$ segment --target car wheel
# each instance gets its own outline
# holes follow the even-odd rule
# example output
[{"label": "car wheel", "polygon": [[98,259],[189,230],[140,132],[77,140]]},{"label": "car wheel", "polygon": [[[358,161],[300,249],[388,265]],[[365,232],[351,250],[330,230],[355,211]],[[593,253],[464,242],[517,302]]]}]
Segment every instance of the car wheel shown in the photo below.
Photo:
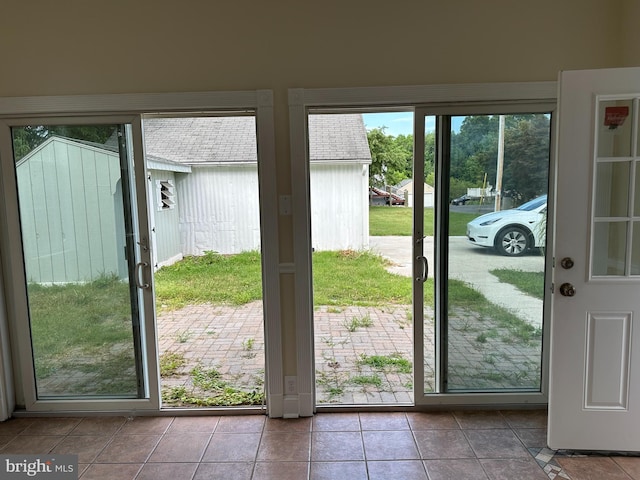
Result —
[{"label": "car wheel", "polygon": [[495,244],[496,249],[499,254],[507,256],[516,256],[523,255],[530,247],[530,235],[524,229],[517,227],[507,227],[499,232],[496,237]]}]

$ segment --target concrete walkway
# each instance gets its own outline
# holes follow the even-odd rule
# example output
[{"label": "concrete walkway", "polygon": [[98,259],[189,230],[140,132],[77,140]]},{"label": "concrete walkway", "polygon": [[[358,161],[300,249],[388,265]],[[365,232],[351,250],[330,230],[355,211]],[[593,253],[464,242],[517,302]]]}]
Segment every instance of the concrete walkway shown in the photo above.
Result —
[{"label": "concrete walkway", "polygon": [[[449,237],[449,277],[467,282],[486,297],[490,302],[508,309],[536,328],[540,328],[542,324],[543,304],[541,300],[524,294],[510,284],[502,283],[488,271],[503,268],[535,272],[544,272],[544,257],[536,251],[521,257],[507,257],[499,255],[495,251],[469,244],[465,237]],[[405,236],[386,236],[384,237],[370,237],[370,250],[387,258],[393,263],[387,270],[400,275],[412,276],[412,238]],[[433,237],[425,237],[424,249],[430,268],[429,278],[433,278],[435,265],[433,251]]]}]

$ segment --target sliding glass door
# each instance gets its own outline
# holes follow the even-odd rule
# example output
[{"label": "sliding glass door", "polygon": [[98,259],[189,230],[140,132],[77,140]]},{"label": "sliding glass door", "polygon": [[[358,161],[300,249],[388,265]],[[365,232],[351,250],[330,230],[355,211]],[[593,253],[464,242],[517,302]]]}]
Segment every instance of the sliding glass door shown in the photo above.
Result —
[{"label": "sliding glass door", "polygon": [[[432,156],[421,139],[434,136],[436,156],[435,189],[438,193],[433,215],[435,225],[432,242],[426,242],[430,235],[422,226],[424,215],[414,214],[414,297],[424,299],[422,303],[414,301],[416,356],[423,356],[424,362],[416,362],[416,404],[442,403],[441,395],[448,395],[456,403],[491,401],[534,401],[543,389],[543,370],[542,340],[545,305],[547,200],[550,164],[551,111],[521,111],[524,107],[517,107],[516,113],[484,113],[464,115],[437,115],[435,132],[428,126],[433,124],[433,113],[425,109],[416,112],[416,129],[425,135],[416,135],[414,172],[428,176],[424,166],[432,165]],[[426,258],[434,258],[430,270],[435,282],[434,296],[424,288],[423,265]]]},{"label": "sliding glass door", "polygon": [[19,340],[19,362],[26,409],[55,409],[56,401],[65,400],[65,408],[84,409],[90,399],[94,409],[103,401],[113,409],[114,401],[141,408],[158,408],[150,249],[146,216],[145,179],[141,151],[133,153],[134,137],[140,138],[140,122],[135,118],[104,118],[38,119],[5,122],[2,126],[2,168],[8,211],[16,211],[18,216],[10,216],[8,242],[11,255],[11,272],[17,283],[11,287],[17,321],[14,326]]}]

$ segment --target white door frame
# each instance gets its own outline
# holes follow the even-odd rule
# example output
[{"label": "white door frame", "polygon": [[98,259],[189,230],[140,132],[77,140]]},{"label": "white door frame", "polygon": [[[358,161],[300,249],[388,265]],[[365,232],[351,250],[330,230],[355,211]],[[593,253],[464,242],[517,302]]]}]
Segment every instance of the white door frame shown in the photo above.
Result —
[{"label": "white door frame", "polygon": [[[280,283],[279,279],[275,142],[273,114],[273,93],[269,90],[253,91],[150,94],[79,95],[75,96],[13,97],[0,98],[0,120],[8,121],[12,118],[59,116],[84,117],[103,115],[131,116],[134,120],[134,156],[144,158],[143,142],[141,141],[140,118],[144,113],[169,112],[237,111],[250,110],[256,113],[259,170],[264,312],[267,405],[269,416],[282,416],[283,406],[282,348],[280,315]],[[23,267],[16,262],[7,261],[10,244],[16,244],[15,232],[8,232],[7,225],[19,225],[17,205],[13,204],[0,209],[0,224],[2,231],[0,246],[4,261],[2,272],[6,289],[0,293],[7,306],[7,317],[0,317],[0,327],[13,330],[13,319],[17,318],[15,297],[8,286],[21,283],[13,280],[15,275],[24,277]],[[36,410],[61,411],[105,410],[110,411],[119,408],[115,401],[41,402],[31,403],[33,388],[22,382],[20,375],[15,375],[14,383],[16,388],[15,401],[20,406]],[[11,373],[20,371],[21,355],[15,345],[12,349],[12,365],[5,365],[0,379],[7,379],[0,389],[12,411],[12,393],[14,386],[10,383]],[[138,410],[157,411],[159,407],[159,378],[149,381],[149,400],[121,406],[127,411]],[[10,138],[5,128],[0,139],[0,155],[6,165],[13,156]],[[144,195],[146,191],[146,175],[136,174],[137,195]],[[148,360],[148,375],[158,377],[157,357]],[[155,322],[151,322],[146,333],[148,341],[155,343]],[[5,172],[0,184],[0,191],[5,199],[11,197],[7,192]],[[2,344],[2,353],[6,355],[9,345]],[[147,205],[146,199],[140,199],[138,205]]]},{"label": "white door frame", "polygon": [[[531,83],[510,83],[384,87],[309,89],[298,88],[289,90],[289,111],[291,155],[292,194],[293,198],[294,262],[290,267],[295,279],[295,303],[298,395],[288,405],[290,415],[310,416],[315,412],[315,374],[311,254],[311,221],[309,187],[309,163],[307,143],[307,117],[309,109],[318,108],[379,108],[410,108],[418,106],[430,107],[435,115],[444,109],[449,113],[453,107],[464,106],[467,114],[470,106],[486,104],[498,104],[502,102],[538,104],[542,102],[555,104],[557,92],[556,82],[535,82]],[[546,403],[546,385],[543,380],[543,392],[538,394],[442,394],[416,399],[416,404],[447,405],[468,404]]]}]

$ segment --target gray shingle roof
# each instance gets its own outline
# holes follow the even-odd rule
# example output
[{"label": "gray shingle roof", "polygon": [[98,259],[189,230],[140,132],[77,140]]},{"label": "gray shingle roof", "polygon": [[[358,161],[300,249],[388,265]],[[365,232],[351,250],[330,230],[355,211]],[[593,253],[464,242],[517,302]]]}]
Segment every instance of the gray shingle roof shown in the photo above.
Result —
[{"label": "gray shingle roof", "polygon": [[255,118],[248,116],[242,117],[207,117],[185,118],[157,118],[144,120],[143,128],[145,140],[146,153],[176,162],[185,163],[193,165],[211,163],[255,163],[257,159],[256,134]]},{"label": "gray shingle roof", "polygon": [[[191,165],[224,163],[229,164],[253,163],[257,162],[256,129],[255,118],[251,116],[235,117],[160,118],[144,119],[145,146],[147,154],[173,161]],[[360,114],[324,114],[309,116],[310,157],[312,162],[349,162],[370,163],[371,159],[363,120]]]},{"label": "gray shingle roof", "polygon": [[371,163],[371,156],[368,144],[366,131],[361,114],[317,114],[309,116],[309,149],[311,161],[358,161],[362,163]]}]

